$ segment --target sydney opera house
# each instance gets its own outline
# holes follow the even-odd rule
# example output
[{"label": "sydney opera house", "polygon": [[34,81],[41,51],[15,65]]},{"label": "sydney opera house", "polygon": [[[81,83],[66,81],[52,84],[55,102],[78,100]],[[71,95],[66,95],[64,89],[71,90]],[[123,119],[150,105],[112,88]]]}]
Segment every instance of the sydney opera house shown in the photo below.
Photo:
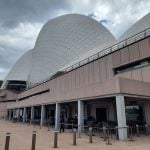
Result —
[{"label": "sydney opera house", "polygon": [[0,117],[5,117],[9,119],[16,118],[22,119],[22,122],[26,122],[29,120],[39,120],[40,125],[43,126],[45,121],[51,117],[54,125],[57,130],[60,126],[60,114],[63,112],[65,116],[65,122],[68,123],[73,120],[77,123],[79,133],[82,129],[82,125],[88,125],[89,121],[93,120],[94,124],[99,124],[105,122],[118,126],[118,134],[120,140],[127,140],[127,131],[126,126],[132,122],[139,125],[150,125],[150,14],[148,14],[133,25],[117,40],[103,25],[90,17],[78,14],[68,14],[52,19],[45,24],[41,30],[38,36],[34,47],[23,55],[12,68],[1,85],[0,96]]}]

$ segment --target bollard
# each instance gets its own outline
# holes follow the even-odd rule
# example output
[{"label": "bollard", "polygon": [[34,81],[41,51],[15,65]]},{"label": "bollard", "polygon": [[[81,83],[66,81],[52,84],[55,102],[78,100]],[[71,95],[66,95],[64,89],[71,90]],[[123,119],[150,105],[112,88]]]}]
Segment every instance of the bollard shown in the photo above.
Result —
[{"label": "bollard", "polygon": [[106,127],[104,125],[103,129],[103,133],[104,141],[108,140],[107,139],[106,134]]},{"label": "bollard", "polygon": [[139,131],[139,125],[136,125],[136,130],[137,136],[140,136]]},{"label": "bollard", "polygon": [[109,145],[112,145],[110,141],[110,133],[108,128],[107,132],[108,136],[107,137],[107,143],[105,144]]},{"label": "bollard", "polygon": [[92,131],[92,127],[90,127],[89,130],[89,143],[93,143],[92,138],[92,133],[93,135]]},{"label": "bollard", "polygon": [[73,133],[73,129],[74,125],[72,121],[72,123],[72,131]]},{"label": "bollard", "polygon": [[78,125],[78,138],[81,138],[81,125]]},{"label": "bollard", "polygon": [[133,142],[134,140],[133,141],[133,136],[132,127],[129,127],[130,131],[130,140],[129,141]]},{"label": "bollard", "polygon": [[5,150],[9,150],[10,137],[10,133],[6,133],[5,148]]},{"label": "bollard", "polygon": [[54,148],[58,148],[58,131],[56,129],[54,132]]},{"label": "bollard", "polygon": [[76,129],[73,129],[73,145],[77,145],[76,142]]},{"label": "bollard", "polygon": [[33,131],[32,138],[32,143],[31,150],[35,150],[36,140],[36,131]]},{"label": "bollard", "polygon": [[81,132],[79,130],[78,134],[78,138],[81,138]]}]

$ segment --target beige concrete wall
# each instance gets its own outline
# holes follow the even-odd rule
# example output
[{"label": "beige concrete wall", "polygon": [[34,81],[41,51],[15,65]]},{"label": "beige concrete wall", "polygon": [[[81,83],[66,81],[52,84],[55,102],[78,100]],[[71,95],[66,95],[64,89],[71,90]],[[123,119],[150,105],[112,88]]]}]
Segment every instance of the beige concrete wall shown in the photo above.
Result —
[{"label": "beige concrete wall", "polygon": [[149,97],[150,95],[150,83],[136,80],[133,80],[125,78],[119,78],[120,93],[129,94],[140,96],[142,96]]},{"label": "beige concrete wall", "polygon": [[[122,65],[125,64],[136,61],[140,59],[142,59],[150,57],[150,38],[147,38],[137,43],[131,45],[121,50],[114,53],[113,56],[113,67],[117,67]],[[146,66],[141,68],[128,71],[127,71],[120,73],[117,74],[118,77],[122,77],[130,79],[142,81],[146,82],[150,82],[150,66]]]},{"label": "beige concrete wall", "polygon": [[150,57],[150,39],[149,37],[145,39],[131,45],[127,46],[127,47],[122,49],[118,51],[113,53],[113,57],[112,57],[113,62],[113,66],[114,68],[126,64],[136,61],[140,59],[142,59]]},{"label": "beige concrete wall", "polygon": [[3,95],[4,93],[4,96],[0,96],[0,101],[5,101],[12,100],[16,100],[18,98],[18,94],[8,90],[1,90],[0,93],[0,95]]},{"label": "beige concrete wall", "polygon": [[150,102],[145,102],[144,104],[145,112],[145,116],[146,122],[149,126],[150,124]]},{"label": "beige concrete wall", "polygon": [[1,90],[0,93],[0,95],[3,95],[4,93],[4,96],[1,96],[0,99],[0,118],[2,118],[7,115],[7,106],[12,104],[16,102],[12,102],[13,99],[13,101],[16,100],[18,95],[15,93],[11,91],[7,90]]},{"label": "beige concrete wall", "polygon": [[[140,91],[140,95],[149,95],[148,92],[150,93],[149,89],[149,84],[144,83],[150,81],[150,67],[145,67],[137,69],[123,73],[114,76],[113,69],[114,67],[122,65],[131,62],[135,61],[142,58],[142,59],[149,56],[150,46],[149,42],[149,38],[148,38],[122,49],[95,61],[85,65],[72,71],[65,74],[59,77],[44,83],[22,93],[18,97],[19,99],[49,89],[50,91],[46,93],[28,98],[16,104],[20,106],[33,105],[38,105],[42,103],[51,103],[63,101],[69,101],[73,99],[85,98],[90,97],[95,97],[112,94],[120,93],[120,85],[121,87],[121,92],[138,94],[136,91]],[[118,77],[132,79],[130,80],[119,80]],[[136,84],[135,80],[143,82],[138,82],[138,87],[132,88]],[[145,44],[144,53],[142,50]],[[142,88],[144,89],[139,89]]]},{"label": "beige concrete wall", "polygon": [[[18,98],[21,98],[38,92],[39,91],[43,91],[50,88],[51,94],[52,92],[54,96],[59,93],[63,93],[69,95],[69,93],[68,91],[72,90],[77,90],[83,88],[88,88],[89,86],[93,86],[97,84],[102,84],[106,81],[104,80],[110,80],[113,78],[112,61],[112,55],[109,55],[92,63],[86,65],[82,67],[72,71],[66,74],[48,82],[31,89],[24,92],[20,94]],[[71,93],[71,97],[72,95],[74,93]]]},{"label": "beige concrete wall", "polygon": [[132,70],[120,73],[119,73],[115,76],[122,77],[130,79],[137,80],[145,82],[150,82],[150,66],[145,66],[147,67],[144,67],[137,69]]},{"label": "beige concrete wall", "polygon": [[[50,90],[51,88],[50,92],[45,93],[27,98],[24,100],[18,102],[14,105],[9,107],[14,107],[12,106],[18,107],[29,106],[33,105],[37,105],[51,103],[59,102],[64,101],[76,100],[80,98],[91,97],[105,95],[112,94],[116,92],[116,91],[119,92],[118,79],[119,78],[114,78],[116,79],[111,79],[107,81],[100,83],[91,84],[90,86],[86,86],[77,88],[73,87],[67,91],[65,92],[59,91],[59,86],[55,86],[57,85],[57,81],[56,83],[53,81],[53,87],[51,84]],[[56,81],[58,80],[54,80]]]},{"label": "beige concrete wall", "polygon": [[[113,53],[102,58],[77,69],[70,72],[58,78],[42,84],[29,90],[19,94],[19,98],[21,98],[38,92],[43,91],[50,88],[50,89],[56,96],[56,93],[63,93],[63,92],[68,94],[67,91],[82,88],[80,87],[86,88],[86,86],[90,86],[94,84],[99,83],[99,84],[114,77],[113,72],[113,67],[119,66],[127,63],[135,61],[142,58],[148,57],[150,53],[150,49],[149,38],[148,38],[136,43],[131,45],[127,47]],[[150,81],[149,76],[150,71],[149,67],[145,67],[140,69],[135,69],[135,70],[122,73],[118,74],[117,76],[141,81],[148,82]]]},{"label": "beige concrete wall", "polygon": [[12,104],[13,103],[15,102],[0,102],[0,118],[2,118],[6,116],[7,116],[7,106]]}]

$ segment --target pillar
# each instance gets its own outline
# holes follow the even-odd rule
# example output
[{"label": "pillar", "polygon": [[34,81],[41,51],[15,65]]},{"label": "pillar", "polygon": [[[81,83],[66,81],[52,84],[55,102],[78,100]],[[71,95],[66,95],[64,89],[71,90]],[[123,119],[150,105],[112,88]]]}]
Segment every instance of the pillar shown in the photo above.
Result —
[{"label": "pillar", "polygon": [[26,120],[26,108],[24,106],[23,115],[23,124]]},{"label": "pillar", "polygon": [[124,96],[116,96],[116,106],[117,114],[118,128],[118,132],[119,140],[127,140],[127,128],[122,128],[127,126],[126,123],[125,107]]},{"label": "pillar", "polygon": [[41,115],[40,126],[42,127],[44,125],[45,117],[45,112],[46,114],[45,110],[45,106],[43,104],[41,107]]},{"label": "pillar", "polygon": [[149,125],[150,125],[150,102],[148,101],[147,100],[144,104],[144,108],[145,114],[146,124]]},{"label": "pillar", "polygon": [[79,100],[78,101],[78,132],[80,132],[81,134],[82,128],[82,127],[84,124],[84,105],[83,101]]},{"label": "pillar", "polygon": [[34,119],[34,106],[32,106],[31,109],[31,117],[30,118],[32,122]]},{"label": "pillar", "polygon": [[57,131],[60,127],[60,103],[56,103],[55,116],[55,128]]}]

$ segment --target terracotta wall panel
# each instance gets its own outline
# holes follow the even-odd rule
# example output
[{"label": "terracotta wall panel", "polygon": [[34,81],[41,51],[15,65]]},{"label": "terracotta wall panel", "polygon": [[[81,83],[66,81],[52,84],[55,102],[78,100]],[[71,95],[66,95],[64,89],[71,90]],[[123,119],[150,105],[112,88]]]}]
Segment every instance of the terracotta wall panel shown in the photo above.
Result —
[{"label": "terracotta wall panel", "polygon": [[132,78],[133,80],[137,80],[142,81],[142,69],[140,68],[141,69],[136,69],[132,71]]},{"label": "terracotta wall panel", "polygon": [[143,58],[150,56],[150,38],[146,38],[148,39],[145,39],[139,42],[139,43],[140,57]]},{"label": "terracotta wall panel", "polygon": [[75,71],[73,71],[71,72],[72,76],[71,80],[72,84],[72,89],[75,89],[76,84],[75,86],[76,82],[75,75]]},{"label": "terracotta wall panel", "polygon": [[99,60],[98,60],[94,62],[94,75],[93,73],[94,77],[94,81],[96,82],[100,82],[100,65]]},{"label": "terracotta wall panel", "polygon": [[150,96],[150,83],[146,82],[139,81],[137,80],[133,80],[122,78],[118,79],[120,80],[119,85],[120,83],[120,92],[125,93],[139,95]]},{"label": "terracotta wall panel", "polygon": [[93,77],[94,69],[94,63],[91,63],[88,65],[89,69],[88,67],[89,80],[89,84],[92,84],[94,81],[94,75]]},{"label": "terracotta wall panel", "polygon": [[145,82],[150,82],[150,66],[146,67],[145,66],[142,70],[143,80]]},{"label": "terracotta wall panel", "polygon": [[132,74],[131,71],[127,71],[129,72],[124,72],[117,74],[117,76],[130,79],[132,78]]},{"label": "terracotta wall panel", "polygon": [[58,94],[57,93],[57,84],[58,80],[57,82],[58,78],[57,77],[54,81],[54,95]]},{"label": "terracotta wall panel", "polygon": [[62,75],[62,81],[61,90],[64,94],[65,93],[66,85],[65,81],[66,75],[66,73],[63,77]]},{"label": "terracotta wall panel", "polygon": [[84,65],[86,66],[83,66],[84,70],[84,75],[85,81],[85,85],[88,85],[89,81],[88,72],[88,65]]},{"label": "terracotta wall panel", "polygon": [[106,60],[105,59],[107,58],[103,57],[104,58],[100,59],[100,73],[101,81],[104,82],[102,81],[106,80],[107,76],[106,67]]},{"label": "terracotta wall panel", "polygon": [[[56,94],[60,93],[61,91],[61,87],[60,89],[61,84],[60,86],[61,82],[60,84],[60,78],[56,78],[56,85],[55,83]],[[61,79],[61,81],[62,81],[62,80]]]},{"label": "terracotta wall panel", "polygon": [[108,55],[107,57],[106,55],[106,66],[107,74],[107,78],[109,78],[113,77],[114,74],[113,71],[112,67],[113,69],[112,59],[112,55]]},{"label": "terracotta wall panel", "polygon": [[8,100],[13,100],[17,99],[18,96],[19,95],[10,91],[4,91],[5,94],[6,92]]},{"label": "terracotta wall panel", "polygon": [[130,45],[129,48],[130,62],[137,60],[140,56],[139,52],[138,43],[137,43]]},{"label": "terracotta wall panel", "polygon": [[71,79],[71,72],[69,72],[68,75],[68,80],[69,84],[68,82],[69,85],[68,86],[70,91],[72,87],[71,82],[72,84]]},{"label": "terracotta wall panel", "polygon": [[68,74],[65,74],[64,79],[64,85],[65,83],[64,90],[65,94],[67,90],[68,92],[68,79],[67,81],[68,77]]},{"label": "terracotta wall panel", "polygon": [[3,102],[5,103],[1,102],[0,105],[0,119],[4,119],[2,118],[7,115],[7,106],[13,104],[15,102],[6,102],[8,103]]},{"label": "terracotta wall panel", "polygon": [[127,46],[125,49],[124,47],[121,51],[121,64],[125,64],[129,62],[129,50]]},{"label": "terracotta wall panel", "polygon": [[[130,57],[130,61],[133,61],[138,59],[140,54],[142,57],[143,57],[147,55],[148,43],[147,39],[146,41],[141,41],[139,45],[140,49],[140,53],[139,52],[137,43],[130,46],[129,45],[129,50],[126,48],[104,57],[100,59],[79,68],[64,75],[60,77],[55,79],[43,84],[33,88],[20,94],[19,93],[19,97],[24,97],[44,90],[48,87],[50,87],[50,99],[53,100],[57,100],[59,96],[59,98],[65,99],[69,97],[70,98],[76,98],[78,97],[98,95],[108,92],[111,93],[111,92],[114,87],[109,88],[112,85],[108,85],[106,86],[110,89],[105,88],[106,92],[104,89],[104,85],[102,88],[102,84],[106,84],[111,77],[113,72],[112,71],[112,66],[116,65],[123,64],[129,61],[129,55]],[[150,67],[146,67],[142,69],[142,75],[140,75],[140,71],[137,70],[120,73],[117,76],[130,79],[141,80],[142,77],[144,82],[150,82]],[[69,94],[65,95],[66,91],[68,91],[69,89]],[[146,45],[145,49],[144,50],[144,45]],[[62,90],[60,93],[60,89]],[[130,50],[130,55],[129,53]]]},{"label": "terracotta wall panel", "polygon": [[80,85],[82,88],[85,84],[85,82],[84,79],[85,81],[84,74],[84,68],[82,67],[79,68],[79,72],[80,78],[79,76],[80,81]]},{"label": "terracotta wall panel", "polygon": [[54,91],[54,80],[51,80],[50,85],[50,91],[51,97],[53,95]]},{"label": "terracotta wall panel", "polygon": [[80,78],[79,73],[79,69],[77,69],[75,70],[76,82],[76,88],[79,88],[80,84],[80,80],[79,76]]},{"label": "terracotta wall panel", "polygon": [[62,80],[62,78],[60,76],[58,79],[57,77],[56,84],[56,88],[57,86],[56,90],[59,94],[60,93],[62,89],[61,88],[62,84],[61,86]]},{"label": "terracotta wall panel", "polygon": [[112,54],[113,65],[114,67],[120,65],[121,61],[120,56],[120,51],[117,51]]}]

